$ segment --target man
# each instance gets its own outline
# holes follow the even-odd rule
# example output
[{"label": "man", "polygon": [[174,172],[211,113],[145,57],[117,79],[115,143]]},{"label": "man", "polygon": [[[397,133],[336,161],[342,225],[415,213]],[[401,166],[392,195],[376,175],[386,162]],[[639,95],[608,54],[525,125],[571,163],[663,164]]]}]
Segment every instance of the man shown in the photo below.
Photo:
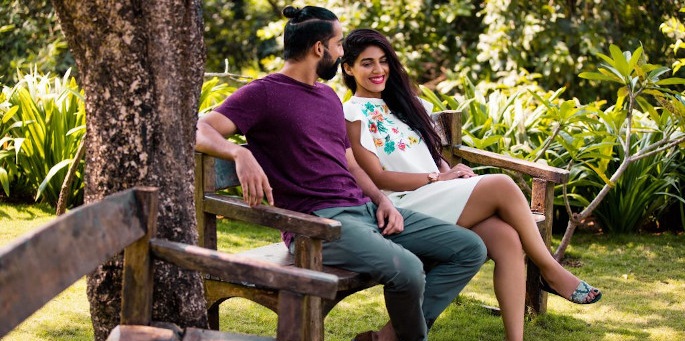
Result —
[{"label": "man", "polygon": [[[265,197],[269,204],[284,208],[337,220],[342,224],[341,239],[323,244],[323,264],[368,274],[384,285],[384,295],[390,321],[380,332],[365,335],[380,340],[425,340],[429,329],[437,317],[458,294],[481,266],[486,256],[485,248],[479,237],[470,231],[424,215],[404,210],[398,211],[355,162],[347,137],[341,101],[331,88],[318,82],[318,78],[329,80],[335,76],[342,54],[342,27],[336,16],[325,8],[310,6],[299,9],[288,6],[282,12],[289,20],[285,27],[284,48],[285,65],[279,72],[254,81],[235,92],[216,110],[199,119],[196,150],[235,161],[237,174],[243,189],[243,197],[249,205],[258,205]],[[235,133],[244,133],[249,144],[248,149],[230,142],[225,138]],[[422,260],[435,264],[428,273],[424,273]],[[285,235],[284,240],[289,246],[293,236]]]}]

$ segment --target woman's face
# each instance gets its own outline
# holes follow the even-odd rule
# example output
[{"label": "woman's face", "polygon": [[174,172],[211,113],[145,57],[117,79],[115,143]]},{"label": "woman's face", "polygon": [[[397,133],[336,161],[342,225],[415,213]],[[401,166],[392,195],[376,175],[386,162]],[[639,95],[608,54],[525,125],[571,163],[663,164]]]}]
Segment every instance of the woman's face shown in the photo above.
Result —
[{"label": "woman's face", "polygon": [[381,93],[385,88],[387,80],[389,76],[389,67],[385,53],[382,49],[374,45],[371,45],[363,50],[354,62],[352,66],[345,64],[344,69],[347,74],[354,77],[357,87],[355,95],[361,97],[381,98]]}]

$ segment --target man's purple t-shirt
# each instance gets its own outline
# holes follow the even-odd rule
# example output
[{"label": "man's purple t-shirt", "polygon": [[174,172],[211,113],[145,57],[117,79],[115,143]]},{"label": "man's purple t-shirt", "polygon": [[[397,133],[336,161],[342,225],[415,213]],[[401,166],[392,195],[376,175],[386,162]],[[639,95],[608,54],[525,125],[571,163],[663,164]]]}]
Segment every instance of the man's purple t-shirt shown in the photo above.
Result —
[{"label": "man's purple t-shirt", "polygon": [[[348,168],[345,153],[350,144],[346,132],[344,115],[341,102],[334,91],[326,85],[317,82],[314,86],[294,80],[287,76],[275,73],[244,86],[228,97],[216,110],[231,120],[248,141],[248,147],[264,170],[273,188],[275,206],[300,212],[309,213],[324,208],[357,206],[368,202]],[[286,235],[284,239],[288,245],[293,237]]]}]

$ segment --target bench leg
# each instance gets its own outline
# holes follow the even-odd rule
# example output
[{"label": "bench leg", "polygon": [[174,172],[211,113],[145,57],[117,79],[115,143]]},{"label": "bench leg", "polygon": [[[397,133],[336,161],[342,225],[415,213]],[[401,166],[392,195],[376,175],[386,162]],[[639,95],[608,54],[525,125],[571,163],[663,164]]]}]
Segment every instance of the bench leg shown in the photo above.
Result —
[{"label": "bench leg", "polygon": [[219,304],[214,304],[207,310],[208,322],[209,328],[213,330],[219,330]]},{"label": "bench leg", "polygon": [[[542,238],[548,250],[550,249],[552,234],[553,211],[554,189],[554,183],[535,178],[537,179],[533,179],[532,188],[531,207],[532,211],[540,213],[544,215],[545,219],[538,227]],[[527,261],[526,306],[529,313],[540,314],[546,313],[547,307],[547,293],[542,291],[540,281],[541,275],[537,266],[532,261],[528,260]]]}]

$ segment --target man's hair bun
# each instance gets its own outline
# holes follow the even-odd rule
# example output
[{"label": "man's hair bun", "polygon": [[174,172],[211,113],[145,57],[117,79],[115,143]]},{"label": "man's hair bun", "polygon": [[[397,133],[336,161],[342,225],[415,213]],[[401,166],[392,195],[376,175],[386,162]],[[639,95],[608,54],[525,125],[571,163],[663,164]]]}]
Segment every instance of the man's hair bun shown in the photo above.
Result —
[{"label": "man's hair bun", "polygon": [[300,14],[302,10],[289,5],[290,6],[285,7],[282,12],[285,17],[290,19],[295,18]]}]

